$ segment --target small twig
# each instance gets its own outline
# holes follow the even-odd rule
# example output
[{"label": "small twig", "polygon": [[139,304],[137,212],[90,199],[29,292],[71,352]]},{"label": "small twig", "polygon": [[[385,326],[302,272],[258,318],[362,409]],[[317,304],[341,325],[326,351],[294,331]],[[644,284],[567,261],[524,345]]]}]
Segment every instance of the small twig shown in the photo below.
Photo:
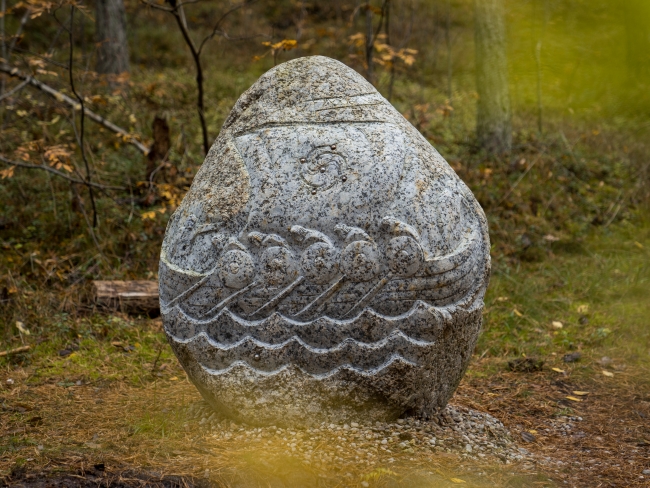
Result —
[{"label": "small twig", "polygon": [[[16,78],[27,81],[28,84],[69,105],[75,110],[81,110],[81,106],[77,101],[33,77],[21,72],[15,67],[5,64],[0,66],[0,71]],[[130,143],[138,149],[145,155],[149,153],[149,148],[135,138],[125,130],[109,121],[85,107],[83,107],[83,111],[88,118],[117,134],[121,136],[124,141]]]},{"label": "small twig", "polygon": [[19,91],[28,84],[28,81],[24,81],[19,84],[19,85],[15,87],[11,90],[5,93],[1,96],[0,97],[0,101],[1,101],[11,96],[15,93]]},{"label": "small twig", "polygon": [[28,7],[24,13],[19,26],[10,44],[8,49],[9,53],[5,59],[7,62],[10,54],[15,48],[18,39],[19,39],[23,29],[28,20],[32,10]]},{"label": "small twig", "polygon": [[161,344],[158,350],[158,352],[155,360],[152,367],[151,373],[154,374],[156,370],[157,366],[157,364],[161,355],[163,347],[163,345]]},{"label": "small twig", "polygon": [[[70,176],[49,166],[24,163],[11,160],[1,155],[0,156],[0,161],[10,165],[30,169],[37,169],[46,171],[76,184],[87,185],[86,181],[77,179]],[[122,187],[98,184],[99,183],[91,182],[89,184],[96,188],[104,190],[112,190],[125,191],[129,189],[126,187]]]},{"label": "small twig", "polygon": [[[79,202],[79,208],[83,216],[88,228],[88,230],[96,247],[101,255],[105,258],[98,241],[95,233],[94,229],[89,220],[87,214],[85,210],[85,206],[75,186],[71,184],[71,188],[73,192],[75,197]],[[86,181],[81,184],[86,184]]]},{"label": "small twig", "polygon": [[[216,23],[211,33],[203,39],[198,49],[199,56],[202,51],[204,46],[208,41],[212,39],[218,34],[223,37],[229,40],[234,40],[224,31],[220,30],[220,26],[223,21],[232,13],[246,6],[250,5],[254,3],[259,0],[246,0],[241,3],[236,5],[224,13]],[[258,37],[256,36],[250,36],[245,38],[247,39],[253,37]],[[246,39],[244,38],[237,38],[240,39]]]},{"label": "small twig", "polygon": [[[77,91],[74,84],[73,67],[74,41],[73,37],[74,23],[74,19],[75,5],[70,6],[70,20],[69,41],[70,45],[69,50],[69,81],[71,89],[78,101],[81,108],[80,113],[80,117],[79,144],[86,172],[85,184],[87,185],[93,213],[93,228],[97,227],[97,209],[92,185],[91,184],[91,173],[84,144],[85,124],[85,109],[83,97]],[[74,116],[73,121],[74,124]]]},{"label": "small twig", "polygon": [[519,178],[512,186],[508,192],[502,198],[497,204],[497,207],[506,200],[518,185],[529,172],[533,167],[539,160],[541,158],[545,151],[542,151],[538,156],[528,167],[525,171]]},{"label": "small twig", "polygon": [[68,65],[51,59],[47,56],[44,56],[26,49],[16,47],[12,49],[12,52],[16,52],[30,55],[30,56],[38,58],[51,65],[68,70]]},{"label": "small twig", "polygon": [[0,357],[2,357],[22,352],[25,352],[31,349],[31,345],[25,345],[27,346],[23,346],[13,349],[4,351],[0,351]]}]

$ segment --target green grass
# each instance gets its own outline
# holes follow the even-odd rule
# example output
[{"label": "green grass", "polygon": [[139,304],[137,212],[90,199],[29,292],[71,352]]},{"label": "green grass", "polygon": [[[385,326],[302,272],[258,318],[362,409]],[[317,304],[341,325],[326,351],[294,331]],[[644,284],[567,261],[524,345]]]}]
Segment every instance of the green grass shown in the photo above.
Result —
[{"label": "green grass", "polygon": [[[579,242],[556,242],[548,244],[548,256],[539,263],[508,262],[497,258],[494,263],[492,278],[486,299],[485,325],[477,350],[478,354],[505,356],[562,354],[576,350],[609,351],[633,361],[650,364],[650,223],[640,220],[597,231]],[[552,321],[562,322],[562,329],[553,329]]]}]

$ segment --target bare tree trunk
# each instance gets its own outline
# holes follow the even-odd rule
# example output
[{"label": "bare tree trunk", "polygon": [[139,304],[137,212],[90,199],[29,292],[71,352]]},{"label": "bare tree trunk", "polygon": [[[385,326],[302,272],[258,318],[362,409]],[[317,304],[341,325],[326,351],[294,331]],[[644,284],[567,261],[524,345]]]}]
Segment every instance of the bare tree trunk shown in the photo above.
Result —
[{"label": "bare tree trunk", "polygon": [[126,23],[125,10],[123,0],[96,0],[96,39],[98,46],[98,50],[96,68],[97,72],[103,74],[118,74],[129,71],[129,55],[126,34]]},{"label": "bare tree trunk", "polygon": [[506,49],[506,40],[502,0],[475,0],[475,33],[476,55],[476,70],[478,99],[477,122],[477,135],[478,143],[490,153],[499,154],[510,150],[512,143],[511,114]]},{"label": "bare tree trunk", "polygon": [[627,56],[628,72],[630,79],[633,83],[637,83],[643,80],[650,81],[650,2],[647,0],[627,0],[624,4],[624,9],[627,40]]}]

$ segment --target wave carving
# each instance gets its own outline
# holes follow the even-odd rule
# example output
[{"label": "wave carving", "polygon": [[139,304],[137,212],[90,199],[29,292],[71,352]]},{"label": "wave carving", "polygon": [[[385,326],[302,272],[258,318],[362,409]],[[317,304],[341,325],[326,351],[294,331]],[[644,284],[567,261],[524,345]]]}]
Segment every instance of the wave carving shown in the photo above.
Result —
[{"label": "wave carving", "polygon": [[[301,367],[294,366],[303,373],[315,379],[321,380],[329,378],[338,374],[344,371],[348,371],[364,377],[372,377],[389,370],[406,367],[418,367],[415,364],[398,355],[394,355],[383,364],[374,369],[364,370],[358,368],[351,365],[341,365],[327,372],[319,374],[313,374],[303,370]],[[272,371],[265,371],[258,369],[243,361],[236,361],[226,368],[219,370],[211,369],[201,365],[202,370],[212,376],[226,375],[236,369],[241,368],[258,375],[268,377],[276,376],[289,369],[292,365],[284,365],[277,369]]]},{"label": "wave carving", "polygon": [[349,339],[330,349],[313,348],[295,337],[281,344],[270,345],[248,338],[237,343],[225,346],[209,340],[205,334],[200,334],[188,342],[174,344],[196,358],[203,367],[213,370],[224,370],[237,361],[243,361],[261,371],[271,372],[291,364],[310,374],[323,374],[341,366],[349,365],[363,371],[377,370],[392,357],[399,356],[413,365],[421,364],[424,359],[435,351],[436,344],[413,340],[398,331],[379,343],[367,344]]},{"label": "wave carving", "polygon": [[202,333],[217,343],[226,344],[236,343],[247,336],[268,344],[280,344],[296,336],[305,343],[316,348],[331,348],[349,338],[364,343],[375,343],[384,339],[397,330],[415,341],[434,342],[441,332],[454,321],[453,316],[458,320],[476,314],[480,306],[467,310],[456,307],[437,308],[417,300],[410,311],[402,315],[394,317],[387,317],[369,309],[364,310],[356,317],[346,320],[333,319],[325,316],[306,323],[296,321],[276,313],[267,318],[254,321],[248,321],[225,309],[214,318],[203,320],[192,319],[178,307],[163,312],[165,319],[165,329],[168,335],[178,342],[185,342]]}]

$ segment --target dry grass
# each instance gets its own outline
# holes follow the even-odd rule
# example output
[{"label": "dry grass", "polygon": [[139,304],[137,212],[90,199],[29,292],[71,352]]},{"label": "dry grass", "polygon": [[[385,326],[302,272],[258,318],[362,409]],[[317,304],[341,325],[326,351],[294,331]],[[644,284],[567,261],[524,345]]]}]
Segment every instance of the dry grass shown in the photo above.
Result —
[{"label": "dry grass", "polygon": [[[140,386],[119,382],[67,386],[50,382],[30,385],[28,370],[13,370],[11,377],[15,383],[1,391],[4,413],[1,425],[4,451],[0,459],[0,469],[7,482],[23,473],[92,473],[94,464],[105,463],[104,479],[137,469],[161,477],[172,475],[228,486],[360,486],[364,480],[374,486],[422,486],[435,480],[438,486],[453,486],[452,477],[470,482],[470,486],[553,486],[548,480],[567,481],[570,486],[647,486],[648,480],[638,476],[650,466],[650,389],[647,372],[639,369],[614,370],[614,378],[603,376],[600,366],[587,357],[575,367],[553,363],[542,372],[528,374],[505,372],[501,361],[477,360],[452,401],[491,414],[505,423],[517,439],[522,431],[534,431],[535,442],[522,444],[539,458],[542,464],[517,466],[463,459],[455,454],[423,452],[392,454],[379,452],[369,461],[354,460],[342,446],[338,452],[345,457],[321,464],[307,463],[300,452],[291,450],[281,435],[273,435],[240,425],[229,440],[204,427],[193,412],[205,407],[198,393],[177,368],[156,381]],[[561,416],[582,417],[569,435],[562,435],[559,426],[568,421]],[[589,391],[579,403],[565,399],[575,390]],[[324,451],[330,451],[341,442],[334,435],[321,446]],[[565,375],[548,369],[554,365],[565,369]]]},{"label": "dry grass", "polygon": [[[567,365],[558,359],[547,365],[545,371],[537,373],[514,373],[501,371],[486,378],[479,373],[494,369],[494,360],[477,361],[472,368],[473,374],[464,381],[456,395],[455,400],[479,410],[487,411],[504,422],[525,447],[537,455],[563,461],[564,465],[551,468],[548,472],[555,479],[567,482],[569,486],[649,486],[650,476],[642,477],[642,472],[650,467],[650,371],[639,366],[616,370],[606,369],[613,377],[602,375],[603,367],[592,357],[588,356],[575,365]],[[565,435],[560,427],[568,422],[566,417],[581,417],[583,421],[571,422],[573,428]],[[532,443],[524,443],[520,433],[533,431],[535,439]],[[576,396],[573,391],[590,392],[584,396]],[[568,395],[583,401],[578,402],[567,399]],[[562,369],[565,373],[554,372],[551,367]]]},{"label": "dry grass", "polygon": [[[350,458],[329,461],[319,466],[306,462],[298,452],[292,452],[280,435],[267,435],[257,438],[255,429],[237,430],[231,439],[217,438],[190,413],[192,407],[201,407],[203,403],[195,388],[185,379],[161,380],[144,387],[135,387],[119,383],[101,388],[90,385],[65,387],[54,384],[26,386],[27,373],[14,374],[15,386],[2,392],[5,409],[13,413],[2,426],[4,438],[11,438],[11,445],[0,459],[0,468],[8,481],[21,464],[23,471],[35,473],[54,466],[62,472],[87,469],[104,462],[108,473],[122,472],[129,467],[157,473],[161,476],[172,475],[209,480],[220,485],[237,486],[244,482],[262,486],[265,480],[274,480],[282,486],[360,486],[364,480],[372,481],[374,486],[383,486],[382,478],[403,483],[405,479],[432,478],[442,481],[454,478],[475,479],[478,486],[500,486],[513,479],[538,479],[524,469],[463,460],[455,455],[443,453],[387,454],[380,451],[372,460],[360,461]],[[341,442],[333,436],[320,447],[327,452]],[[350,453],[342,447],[338,454],[345,456]]]}]

